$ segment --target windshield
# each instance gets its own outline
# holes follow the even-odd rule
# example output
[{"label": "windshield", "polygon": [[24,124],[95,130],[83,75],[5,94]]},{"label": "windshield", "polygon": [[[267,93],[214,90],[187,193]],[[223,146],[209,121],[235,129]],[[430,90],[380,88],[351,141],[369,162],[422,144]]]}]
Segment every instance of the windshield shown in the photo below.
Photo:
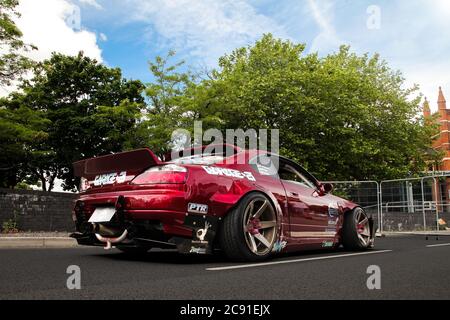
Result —
[{"label": "windshield", "polygon": [[199,154],[201,155],[196,155],[185,157],[183,157],[169,161],[169,163],[180,164],[191,164],[206,165],[215,164],[223,161],[225,157],[218,155],[205,155]]}]

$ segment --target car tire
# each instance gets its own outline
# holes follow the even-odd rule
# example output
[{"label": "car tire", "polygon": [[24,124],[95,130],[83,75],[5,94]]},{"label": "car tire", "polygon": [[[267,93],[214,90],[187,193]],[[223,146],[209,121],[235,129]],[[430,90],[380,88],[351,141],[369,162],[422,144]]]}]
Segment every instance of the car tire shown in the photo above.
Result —
[{"label": "car tire", "polygon": [[146,254],[150,249],[151,248],[141,247],[117,247],[117,249],[128,255],[136,255],[134,256],[142,255]]},{"label": "car tire", "polygon": [[351,211],[346,214],[344,220],[342,234],[342,244],[346,250],[358,251],[365,250],[372,247],[373,241],[370,219],[363,209],[358,207]]},{"label": "car tire", "polygon": [[219,234],[219,240],[220,246],[228,258],[237,261],[261,261],[270,257],[276,238],[277,227],[276,212],[269,199],[264,195],[260,193],[251,193],[244,197],[235,208],[225,216]]}]

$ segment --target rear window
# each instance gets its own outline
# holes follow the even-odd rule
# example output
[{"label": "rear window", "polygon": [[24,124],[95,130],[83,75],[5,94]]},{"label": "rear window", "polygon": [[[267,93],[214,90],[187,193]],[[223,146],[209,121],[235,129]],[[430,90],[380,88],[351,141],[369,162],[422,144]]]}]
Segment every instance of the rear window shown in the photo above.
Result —
[{"label": "rear window", "polygon": [[254,158],[250,160],[250,164],[260,175],[267,176],[271,176],[275,178],[279,177],[278,176],[278,158],[272,157],[269,155],[265,154]]},{"label": "rear window", "polygon": [[185,157],[178,158],[170,161],[169,163],[180,164],[203,165],[207,165],[216,164],[224,161],[224,157],[219,155],[205,155],[199,154],[201,155],[196,155]]}]

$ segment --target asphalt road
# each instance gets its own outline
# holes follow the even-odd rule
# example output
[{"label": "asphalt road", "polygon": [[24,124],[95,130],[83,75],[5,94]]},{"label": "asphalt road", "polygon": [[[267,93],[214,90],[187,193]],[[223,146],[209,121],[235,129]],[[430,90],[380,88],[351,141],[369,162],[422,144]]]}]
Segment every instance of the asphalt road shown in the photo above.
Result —
[{"label": "asphalt road", "polygon": [[[229,262],[221,256],[182,256],[172,251],[152,251],[141,258],[132,258],[115,250],[106,252],[101,248],[33,249],[0,249],[0,299],[248,299],[252,300],[283,299],[450,299],[450,237],[441,235],[438,241],[434,237],[426,241],[424,236],[396,236],[377,239],[376,249],[362,254],[342,251],[306,252],[281,256],[257,266]],[[69,265],[78,265],[81,271],[81,290],[69,290],[66,285],[67,277],[66,270]],[[372,265],[380,266],[381,273],[381,290],[369,290],[366,284],[368,277],[367,268]]]}]

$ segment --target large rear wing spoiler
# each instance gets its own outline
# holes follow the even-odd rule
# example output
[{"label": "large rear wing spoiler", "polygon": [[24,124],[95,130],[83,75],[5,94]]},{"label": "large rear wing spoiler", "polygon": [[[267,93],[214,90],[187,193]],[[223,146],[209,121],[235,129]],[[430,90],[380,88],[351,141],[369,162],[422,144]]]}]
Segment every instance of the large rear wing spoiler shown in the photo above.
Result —
[{"label": "large rear wing spoiler", "polygon": [[160,164],[160,161],[150,149],[138,149],[136,150],[130,151],[96,157],[83,160],[73,163],[74,175],[78,177],[83,177],[89,179],[101,174],[125,171],[131,174],[137,174],[150,167]]},{"label": "large rear wing spoiler", "polygon": [[236,154],[242,150],[237,146],[230,144],[222,143],[224,144],[215,144],[205,145],[194,147],[184,149],[173,153],[169,152],[164,155],[164,160],[167,161],[175,160],[177,158],[185,156],[191,156],[197,154],[203,154],[214,155],[212,154],[219,155],[223,155],[230,156]]}]

